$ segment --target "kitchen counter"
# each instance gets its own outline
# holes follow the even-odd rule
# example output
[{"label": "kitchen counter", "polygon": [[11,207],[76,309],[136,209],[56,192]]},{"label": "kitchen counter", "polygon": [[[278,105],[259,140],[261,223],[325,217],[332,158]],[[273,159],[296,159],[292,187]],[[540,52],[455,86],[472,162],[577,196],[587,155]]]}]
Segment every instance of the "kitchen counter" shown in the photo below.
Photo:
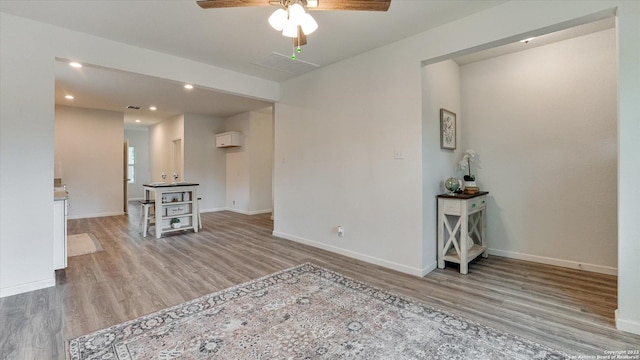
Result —
[{"label": "kitchen counter", "polygon": [[68,200],[68,192],[66,191],[62,191],[54,191],[54,201],[67,200]]}]

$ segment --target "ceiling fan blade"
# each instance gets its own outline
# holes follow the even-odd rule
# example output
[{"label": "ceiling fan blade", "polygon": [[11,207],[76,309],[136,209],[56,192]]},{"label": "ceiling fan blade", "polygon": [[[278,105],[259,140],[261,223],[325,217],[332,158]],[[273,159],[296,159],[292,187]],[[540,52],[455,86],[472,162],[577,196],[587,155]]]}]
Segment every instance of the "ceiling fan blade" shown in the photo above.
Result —
[{"label": "ceiling fan blade", "polygon": [[219,8],[241,7],[264,6],[269,6],[271,5],[269,0],[201,0],[196,2],[202,9]]},{"label": "ceiling fan blade", "polygon": [[307,10],[346,10],[369,11],[387,11],[390,5],[391,0],[318,0],[318,7],[307,6]]},{"label": "ceiling fan blade", "polygon": [[307,38],[299,25],[298,27],[298,32],[299,36],[295,38],[292,38],[294,48],[295,47],[297,47],[302,46],[307,44]]}]

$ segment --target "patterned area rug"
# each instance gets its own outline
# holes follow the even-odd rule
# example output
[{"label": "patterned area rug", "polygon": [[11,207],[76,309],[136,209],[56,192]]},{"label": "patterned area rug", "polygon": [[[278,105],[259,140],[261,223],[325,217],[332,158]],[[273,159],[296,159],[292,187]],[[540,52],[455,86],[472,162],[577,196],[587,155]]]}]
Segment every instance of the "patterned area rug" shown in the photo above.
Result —
[{"label": "patterned area rug", "polygon": [[69,357],[74,360],[87,359],[133,360],[139,359],[411,359],[566,359],[567,355],[524,339],[485,327],[390,292],[385,291],[311,264],[304,264],[124,323],[71,340],[68,345]]}]

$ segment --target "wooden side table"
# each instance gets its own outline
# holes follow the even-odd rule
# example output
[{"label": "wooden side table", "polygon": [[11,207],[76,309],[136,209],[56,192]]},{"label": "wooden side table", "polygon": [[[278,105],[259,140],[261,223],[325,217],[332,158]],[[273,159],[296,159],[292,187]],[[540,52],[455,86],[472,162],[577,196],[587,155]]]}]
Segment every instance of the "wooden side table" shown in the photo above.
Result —
[{"label": "wooden side table", "polygon": [[[437,196],[438,204],[438,215],[437,254],[438,268],[445,268],[445,261],[460,263],[460,274],[468,274],[468,263],[480,255],[487,258],[486,223],[486,196],[488,192],[483,191],[473,195],[463,194],[450,195],[442,194]],[[473,240],[473,246],[468,246],[467,239]],[[450,221],[454,221],[453,227]]]}]

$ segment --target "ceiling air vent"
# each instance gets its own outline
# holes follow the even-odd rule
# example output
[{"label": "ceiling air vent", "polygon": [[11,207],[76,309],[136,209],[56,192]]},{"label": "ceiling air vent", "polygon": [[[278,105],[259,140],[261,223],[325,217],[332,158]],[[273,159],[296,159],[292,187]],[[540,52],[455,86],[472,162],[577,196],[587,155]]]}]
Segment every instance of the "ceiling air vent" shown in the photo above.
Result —
[{"label": "ceiling air vent", "polygon": [[301,60],[292,60],[290,56],[285,55],[274,52],[263,59],[251,61],[253,64],[275,70],[286,72],[292,74],[299,75],[317,69],[319,65]]},{"label": "ceiling air vent", "polygon": [[140,107],[138,106],[129,105],[125,107],[127,108],[125,109],[140,110]]}]

